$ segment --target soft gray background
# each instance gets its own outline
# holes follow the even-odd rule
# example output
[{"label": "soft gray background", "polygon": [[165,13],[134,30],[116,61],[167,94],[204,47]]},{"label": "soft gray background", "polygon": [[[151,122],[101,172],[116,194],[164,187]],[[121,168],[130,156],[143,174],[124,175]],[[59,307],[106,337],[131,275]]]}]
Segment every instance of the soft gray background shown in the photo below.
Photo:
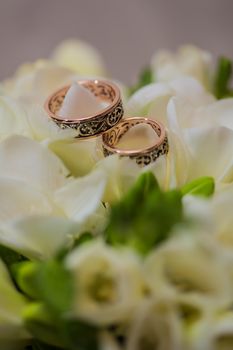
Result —
[{"label": "soft gray background", "polygon": [[47,56],[60,40],[71,37],[77,37],[88,41],[96,46],[102,53],[109,69],[115,77],[126,82],[132,82],[136,76],[139,69],[148,62],[150,57],[154,50],[162,47],[175,49],[178,45],[191,42],[213,52],[216,56],[223,54],[233,58],[233,45],[232,41],[233,29],[233,0],[0,0],[0,79],[12,73],[21,62]]}]

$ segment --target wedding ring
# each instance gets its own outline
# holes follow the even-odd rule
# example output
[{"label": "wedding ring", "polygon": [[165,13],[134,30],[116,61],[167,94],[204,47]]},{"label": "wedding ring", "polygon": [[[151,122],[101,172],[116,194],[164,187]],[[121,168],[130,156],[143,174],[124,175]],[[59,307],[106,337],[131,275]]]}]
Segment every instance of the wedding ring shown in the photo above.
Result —
[{"label": "wedding ring", "polygon": [[[104,156],[108,156],[113,154],[117,154],[122,157],[128,157],[135,160],[137,164],[141,166],[145,166],[157,160],[159,156],[167,154],[169,149],[168,140],[166,133],[165,128],[162,124],[156,121],[147,118],[139,117],[134,117],[125,119],[120,122],[112,129],[102,135],[102,144]],[[122,136],[126,134],[130,128],[134,126],[143,123],[148,124],[154,131],[157,136],[155,142],[152,146],[145,148],[141,149],[127,150],[122,150],[116,147],[118,143]]]},{"label": "wedding ring", "polygon": [[68,129],[66,128],[74,129],[77,133],[76,138],[86,138],[99,135],[107,131],[116,125],[122,118],[124,113],[119,88],[114,84],[112,82],[100,80],[82,80],[77,82],[88,90],[100,101],[109,103],[108,107],[104,108],[99,112],[97,114],[86,117],[78,117],[75,119],[66,118],[59,116],[59,111],[62,105],[63,101],[70,86],[66,86],[58,90],[49,97],[45,103],[45,109],[50,118],[62,129]]}]

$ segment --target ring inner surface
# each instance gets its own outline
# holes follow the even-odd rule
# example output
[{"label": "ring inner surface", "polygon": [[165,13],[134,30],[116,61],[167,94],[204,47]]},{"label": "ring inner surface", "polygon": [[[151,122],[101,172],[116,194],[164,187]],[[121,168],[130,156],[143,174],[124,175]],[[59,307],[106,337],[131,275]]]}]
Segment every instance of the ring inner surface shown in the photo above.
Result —
[{"label": "ring inner surface", "polygon": [[[116,94],[114,88],[108,84],[104,82],[104,83],[100,81],[86,81],[84,82],[82,81],[78,83],[89,90],[100,102],[104,102],[113,103],[116,96]],[[70,87],[70,86],[64,88],[59,91],[53,96],[49,102],[49,110],[55,115],[58,113],[62,105],[65,98],[66,94]]]},{"label": "ring inner surface", "polygon": [[145,123],[149,125],[155,132],[160,138],[161,134],[161,127],[157,124],[156,124],[144,119],[140,120],[134,120],[128,121],[130,120],[124,121],[117,125],[111,130],[103,136],[104,138],[104,142],[109,146],[114,149],[117,149],[117,145],[121,138],[128,132],[130,128],[136,125]]}]

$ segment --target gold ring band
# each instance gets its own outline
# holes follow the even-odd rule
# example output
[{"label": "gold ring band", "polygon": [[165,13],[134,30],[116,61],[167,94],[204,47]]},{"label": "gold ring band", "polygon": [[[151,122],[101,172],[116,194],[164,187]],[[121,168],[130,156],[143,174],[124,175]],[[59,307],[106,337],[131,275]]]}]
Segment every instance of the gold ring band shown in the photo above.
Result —
[{"label": "gold ring band", "polygon": [[102,80],[82,80],[77,82],[93,93],[96,98],[100,101],[108,102],[109,106],[103,109],[97,114],[86,117],[78,117],[75,119],[66,118],[59,116],[59,111],[62,105],[63,101],[70,86],[66,86],[58,90],[47,99],[44,106],[46,111],[49,116],[60,128],[65,129],[70,128],[76,130],[77,132],[76,138],[87,138],[100,135],[112,128],[119,123],[123,116],[124,112],[119,88],[111,82]]},{"label": "gold ring band", "polygon": [[[135,160],[137,164],[141,166],[145,166],[157,160],[159,156],[167,154],[169,149],[168,140],[166,133],[165,128],[162,124],[156,121],[147,118],[139,117],[134,117],[125,119],[120,122],[112,129],[102,135],[102,142],[103,152],[106,157],[113,154],[117,154],[122,157],[128,157]],[[147,148],[142,149],[128,150],[122,150],[117,148],[116,146],[122,136],[127,133],[130,128],[141,123],[146,123],[151,126],[151,127],[159,138],[155,143],[155,144]]]}]

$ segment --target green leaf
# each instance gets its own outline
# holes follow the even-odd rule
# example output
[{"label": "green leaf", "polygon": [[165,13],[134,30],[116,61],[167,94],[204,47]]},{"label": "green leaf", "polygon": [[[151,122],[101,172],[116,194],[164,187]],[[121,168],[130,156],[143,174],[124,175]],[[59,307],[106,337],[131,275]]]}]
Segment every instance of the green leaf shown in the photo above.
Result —
[{"label": "green leaf", "polygon": [[139,89],[153,82],[153,74],[152,69],[148,66],[141,71],[141,72],[139,76],[138,82],[133,86],[129,88],[129,95],[131,95]]},{"label": "green leaf", "polygon": [[74,240],[72,246],[67,248],[66,246],[64,249],[64,247],[56,254],[56,258],[58,261],[62,261],[72,249],[88,242],[93,239],[94,239],[95,236],[92,233],[88,232],[83,232],[81,235]]},{"label": "green leaf", "polygon": [[169,237],[172,229],[175,225],[183,220],[182,209],[181,192],[177,191],[171,191],[165,192],[161,191],[153,174],[149,172],[141,175],[131,190],[124,196],[120,202],[112,206],[110,215],[110,219],[105,233],[106,241],[110,244],[117,246],[122,245],[127,245],[133,248],[142,254],[146,254],[158,244]]},{"label": "green leaf", "polygon": [[214,90],[215,96],[219,99],[220,99],[233,96],[233,90],[229,87],[232,75],[232,63],[229,59],[224,57],[220,57],[218,61],[217,69],[215,78],[214,83]]},{"label": "green leaf", "polygon": [[[47,310],[46,306],[41,303],[33,303],[27,307],[24,311],[23,316],[25,326],[30,333],[36,338],[46,344],[49,344],[49,346],[53,346],[52,349],[57,346],[58,347],[64,345],[62,338],[60,337],[61,333],[59,327],[60,327],[60,323],[58,319],[51,317]],[[51,348],[36,342],[34,346],[35,348],[44,349]]]},{"label": "green leaf", "polygon": [[0,245],[0,258],[4,261],[7,266],[9,266],[17,262],[28,260],[26,258],[13,250],[2,245]]},{"label": "green leaf", "polygon": [[51,345],[45,344],[40,341],[36,340],[33,340],[31,344],[32,345],[25,346],[27,347],[23,350],[61,350],[61,348],[60,347],[56,347]]},{"label": "green leaf", "polygon": [[35,345],[41,344],[41,349],[47,349],[47,347],[53,349],[63,348],[73,350],[79,349],[80,350],[98,350],[98,329],[94,326],[83,321],[70,319],[66,319],[65,317],[57,318],[53,318],[47,311],[45,305],[37,303],[39,304],[34,304],[27,308],[23,315],[25,324],[30,333],[40,342]]},{"label": "green leaf", "polygon": [[41,263],[37,262],[25,261],[27,262],[17,263],[12,265],[11,270],[13,276],[16,281],[17,284],[22,291],[28,296],[33,299],[35,299],[39,298],[37,287],[35,286],[34,279],[38,272],[40,264]]},{"label": "green leaf", "polygon": [[209,197],[214,193],[215,187],[214,179],[211,177],[206,176],[197,179],[185,185],[181,188],[181,191],[183,195],[189,194],[192,195],[205,197]]},{"label": "green leaf", "polygon": [[94,237],[92,233],[88,232],[85,232],[81,234],[74,242],[74,247],[72,248],[77,247],[91,241]]},{"label": "green leaf", "polygon": [[71,320],[64,322],[62,330],[63,330],[63,334],[65,339],[66,339],[66,347],[71,350],[97,350],[99,349],[98,340],[98,329],[94,326],[83,321],[75,320]]},{"label": "green leaf", "polygon": [[17,267],[17,271],[15,273],[16,279],[18,284],[23,291],[33,298],[42,302],[48,307],[51,312],[58,315],[66,312],[70,310],[72,302],[74,290],[73,281],[71,273],[65,269],[61,262],[55,260],[40,263],[30,262],[25,263]]}]

